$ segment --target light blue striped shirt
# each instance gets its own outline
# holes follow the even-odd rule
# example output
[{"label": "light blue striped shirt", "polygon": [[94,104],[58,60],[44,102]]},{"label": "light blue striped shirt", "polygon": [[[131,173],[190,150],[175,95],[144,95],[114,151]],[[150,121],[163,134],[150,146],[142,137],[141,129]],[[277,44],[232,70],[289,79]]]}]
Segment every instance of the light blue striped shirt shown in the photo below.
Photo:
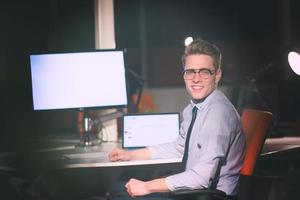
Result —
[{"label": "light blue striped shirt", "polygon": [[237,194],[237,186],[240,170],[243,160],[245,145],[245,141],[240,122],[240,118],[234,107],[220,90],[216,89],[202,102],[195,104],[192,101],[183,111],[183,119],[180,130],[180,135],[175,142],[149,147],[151,154],[151,158],[164,158],[181,157],[183,156],[186,134],[192,118],[192,108],[197,105],[198,111],[197,117],[192,132],[189,145],[189,154],[187,162],[186,171],[166,177],[166,181],[168,188],[172,191],[183,189],[193,189],[208,188],[211,184],[218,165],[218,158],[224,158],[224,163],[221,168],[220,175],[217,188],[225,192],[229,195],[233,195]]}]

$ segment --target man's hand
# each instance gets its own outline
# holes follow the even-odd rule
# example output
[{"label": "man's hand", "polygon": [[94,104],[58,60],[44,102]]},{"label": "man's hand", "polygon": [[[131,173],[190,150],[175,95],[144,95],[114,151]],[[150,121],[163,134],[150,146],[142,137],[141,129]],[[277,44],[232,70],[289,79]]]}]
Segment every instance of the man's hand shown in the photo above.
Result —
[{"label": "man's hand", "polygon": [[135,179],[131,179],[127,182],[125,186],[127,189],[128,194],[132,197],[135,197],[147,195],[151,193],[158,192],[168,192],[170,191],[167,186],[164,178],[158,178],[160,179],[156,179],[149,181],[142,181]]},{"label": "man's hand", "polygon": [[109,154],[108,157],[110,161],[121,161],[138,160],[144,160],[149,159],[150,155],[150,150],[149,152],[148,148],[144,148],[136,150],[131,150],[131,151],[118,148],[114,148]]},{"label": "man's hand", "polygon": [[110,161],[127,161],[131,160],[131,155],[129,151],[117,148],[114,149],[109,153],[108,157]]},{"label": "man's hand", "polygon": [[145,195],[150,194],[150,192],[147,187],[148,182],[138,180],[136,179],[130,179],[125,186],[127,189],[128,194],[132,197],[144,196]]}]

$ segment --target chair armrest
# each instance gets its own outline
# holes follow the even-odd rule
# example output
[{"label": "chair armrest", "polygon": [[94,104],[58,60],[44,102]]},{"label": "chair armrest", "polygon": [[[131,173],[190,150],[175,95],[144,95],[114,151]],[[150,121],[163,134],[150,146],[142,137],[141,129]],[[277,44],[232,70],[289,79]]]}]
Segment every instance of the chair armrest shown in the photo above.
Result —
[{"label": "chair armrest", "polygon": [[219,197],[220,199],[225,198],[227,197],[226,193],[220,190],[214,189],[198,189],[196,190],[179,190],[172,192],[171,191],[171,196],[175,198],[176,199],[196,199],[200,199],[202,198],[197,198],[203,196]]}]

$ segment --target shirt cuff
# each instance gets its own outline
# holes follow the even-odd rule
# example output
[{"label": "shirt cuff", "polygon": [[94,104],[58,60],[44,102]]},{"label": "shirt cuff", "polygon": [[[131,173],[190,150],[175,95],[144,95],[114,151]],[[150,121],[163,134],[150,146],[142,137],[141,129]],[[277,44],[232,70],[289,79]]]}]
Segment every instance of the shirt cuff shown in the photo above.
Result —
[{"label": "shirt cuff", "polygon": [[172,179],[170,177],[166,177],[165,180],[167,187],[171,192],[175,191],[175,189],[173,185],[174,184],[172,184],[170,179]]}]

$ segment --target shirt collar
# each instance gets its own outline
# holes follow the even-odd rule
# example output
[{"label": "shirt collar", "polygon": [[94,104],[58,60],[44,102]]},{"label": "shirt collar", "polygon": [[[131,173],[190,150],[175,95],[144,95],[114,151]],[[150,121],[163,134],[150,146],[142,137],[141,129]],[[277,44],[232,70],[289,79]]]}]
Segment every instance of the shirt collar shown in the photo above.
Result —
[{"label": "shirt collar", "polygon": [[216,94],[217,96],[218,91],[217,87],[216,89],[213,89],[215,90],[211,92],[213,93],[211,93],[202,101],[198,103],[194,103],[192,99],[190,102],[190,104],[192,108],[195,106],[200,110],[204,109],[204,108],[211,100]]}]

